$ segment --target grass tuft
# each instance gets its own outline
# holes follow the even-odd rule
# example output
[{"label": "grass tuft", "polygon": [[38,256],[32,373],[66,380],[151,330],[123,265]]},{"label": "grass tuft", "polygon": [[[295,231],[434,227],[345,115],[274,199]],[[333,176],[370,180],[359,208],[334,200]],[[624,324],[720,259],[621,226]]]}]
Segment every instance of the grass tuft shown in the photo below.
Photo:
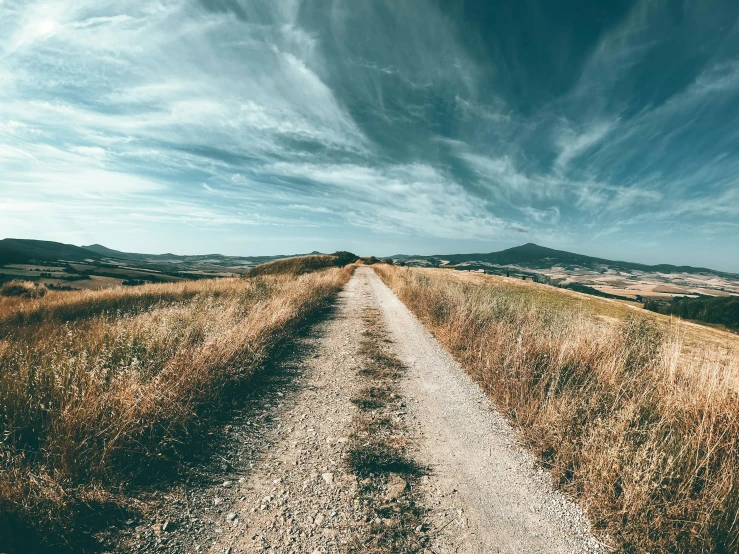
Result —
[{"label": "grass tuft", "polygon": [[0,288],[0,297],[7,297],[34,298],[42,298],[49,290],[43,285],[29,281],[13,280],[1,285]]},{"label": "grass tuft", "polygon": [[386,388],[374,386],[370,386],[362,390],[357,398],[352,399],[352,403],[354,404],[363,410],[376,410],[385,407],[391,399],[391,393]]}]

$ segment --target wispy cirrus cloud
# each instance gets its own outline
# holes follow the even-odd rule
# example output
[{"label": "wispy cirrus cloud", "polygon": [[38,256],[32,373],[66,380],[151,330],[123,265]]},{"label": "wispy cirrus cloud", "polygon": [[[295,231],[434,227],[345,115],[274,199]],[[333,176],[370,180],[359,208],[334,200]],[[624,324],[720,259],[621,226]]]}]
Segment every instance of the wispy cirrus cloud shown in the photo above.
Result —
[{"label": "wispy cirrus cloud", "polygon": [[[298,0],[121,0],[20,0],[0,4],[0,187],[0,234],[66,238],[78,242],[107,242],[119,248],[173,250],[181,243],[208,248],[228,235],[231,249],[240,236],[251,252],[271,252],[298,236],[295,250],[313,250],[307,239],[338,247],[409,249],[421,251],[480,249],[533,239],[557,246],[608,248],[627,258],[636,237],[655,236],[654,253],[683,255],[686,238],[709,236],[717,265],[736,250],[737,167],[739,80],[739,7],[727,1],[680,5],[642,0],[597,9],[584,6],[574,27],[565,7],[543,19],[510,20],[504,5],[390,1],[311,3]],[[536,54],[523,42],[532,35],[544,48]]]},{"label": "wispy cirrus cloud", "polygon": [[508,230],[508,225],[505,221],[492,216],[481,201],[466,191],[453,177],[427,165],[418,164],[385,166],[381,168],[353,165],[323,165],[278,163],[266,169],[270,174],[298,180],[309,180],[313,186],[313,193],[326,199],[321,203],[333,207],[336,214],[342,209],[349,209],[351,223],[386,233],[422,233],[429,237],[488,239]]}]

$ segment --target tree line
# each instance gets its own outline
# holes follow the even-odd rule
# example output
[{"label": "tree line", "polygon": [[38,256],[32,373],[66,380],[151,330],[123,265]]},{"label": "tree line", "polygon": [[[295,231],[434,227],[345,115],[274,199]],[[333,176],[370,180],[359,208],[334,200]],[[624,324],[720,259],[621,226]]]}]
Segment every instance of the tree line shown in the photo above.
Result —
[{"label": "tree line", "polygon": [[683,297],[674,297],[668,302],[652,300],[647,301],[644,306],[647,310],[667,315],[674,315],[686,319],[710,323],[721,324],[732,329],[739,329],[739,297],[735,296],[719,297],[710,297],[702,296],[697,298]]}]

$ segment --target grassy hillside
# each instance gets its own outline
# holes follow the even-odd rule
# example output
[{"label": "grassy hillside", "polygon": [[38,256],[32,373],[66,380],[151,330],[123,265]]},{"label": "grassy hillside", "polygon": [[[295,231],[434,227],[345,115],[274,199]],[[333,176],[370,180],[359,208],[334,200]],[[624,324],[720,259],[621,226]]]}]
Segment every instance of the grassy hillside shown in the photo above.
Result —
[{"label": "grassy hillside", "polygon": [[189,450],[198,432],[236,384],[246,383],[263,365],[278,344],[306,322],[348,280],[352,268],[334,268],[301,276],[286,275],[154,285],[92,292],[48,293],[40,298],[7,297],[0,300],[0,450],[0,544],[25,553],[28,545],[22,542],[33,536],[61,542],[91,513],[101,514],[105,505],[122,496],[141,479],[156,479]]},{"label": "grassy hillside", "polygon": [[7,238],[0,241],[0,265],[12,263],[23,263],[31,261],[55,261],[59,260],[76,261],[83,261],[87,259],[100,259],[100,254],[72,245],[49,241],[18,239]]},{"label": "grassy hillside", "polygon": [[518,429],[529,448],[551,472],[558,487],[579,499],[597,528],[608,534],[621,552],[736,552],[739,548],[739,529],[735,521],[739,505],[739,402],[739,341],[725,332],[673,323],[669,319],[613,301],[505,278],[399,267],[375,266],[384,280],[436,335]]},{"label": "grassy hillside", "polygon": [[263,264],[251,269],[248,274],[250,277],[270,275],[299,275],[316,271],[332,267],[342,267],[355,262],[359,259],[356,255],[348,252],[337,252],[331,255],[316,255],[300,256],[282,259]]}]

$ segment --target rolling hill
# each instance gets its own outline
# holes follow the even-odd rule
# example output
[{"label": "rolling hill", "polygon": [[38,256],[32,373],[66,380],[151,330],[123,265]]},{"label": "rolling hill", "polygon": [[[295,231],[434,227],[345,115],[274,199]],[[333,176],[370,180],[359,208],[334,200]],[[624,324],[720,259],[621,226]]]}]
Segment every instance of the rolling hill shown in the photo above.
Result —
[{"label": "rolling hill", "polygon": [[125,285],[131,286],[148,282],[169,282],[207,278],[230,277],[244,274],[256,266],[295,256],[291,255],[257,256],[247,257],[217,254],[191,255],[130,253],[112,249],[97,243],[82,247],[58,242],[23,239],[0,239],[0,284],[15,279],[32,281],[59,290],[87,288],[104,288]]},{"label": "rolling hill", "polygon": [[230,256],[219,254],[196,255],[154,254],[129,253],[111,249],[99,244],[84,246],[79,246],[52,241],[47,241],[28,239],[7,238],[0,240],[0,265],[39,262],[61,261],[80,262],[88,260],[97,261],[104,259],[132,261],[148,263],[164,262],[211,263],[227,265],[256,265],[283,258],[296,256],[301,254],[265,256]]},{"label": "rolling hill", "polygon": [[58,261],[62,260],[79,262],[87,260],[99,260],[102,256],[98,253],[73,245],[50,241],[7,238],[0,241],[0,265],[12,263],[25,263],[35,261]]},{"label": "rolling hill", "polygon": [[700,267],[666,264],[652,265],[594,257],[540,246],[533,243],[529,243],[497,252],[424,256],[395,256],[394,260],[405,265],[421,267],[443,267],[458,270],[480,272],[533,280],[542,283],[568,288],[580,292],[611,298],[636,301],[656,300],[661,301],[675,297],[724,296],[739,295],[739,275]]},{"label": "rolling hill", "polygon": [[496,252],[484,253],[420,256],[411,256],[399,255],[394,258],[405,260],[419,259],[431,262],[437,261],[440,266],[444,260],[450,265],[466,264],[480,262],[498,266],[515,266],[530,269],[545,269],[557,266],[563,266],[568,269],[581,268],[596,270],[606,267],[617,270],[668,273],[688,273],[738,276],[701,267],[681,266],[666,264],[649,265],[631,262],[609,260],[545,247],[532,243],[522,245]]},{"label": "rolling hill", "polygon": [[161,262],[182,262],[191,263],[206,262],[220,264],[241,264],[256,265],[292,256],[289,255],[259,256],[246,257],[240,256],[230,256],[219,254],[191,255],[178,255],[170,253],[160,254],[152,254],[130,253],[111,249],[99,244],[94,244],[81,247],[97,254],[104,258],[152,263]]}]

